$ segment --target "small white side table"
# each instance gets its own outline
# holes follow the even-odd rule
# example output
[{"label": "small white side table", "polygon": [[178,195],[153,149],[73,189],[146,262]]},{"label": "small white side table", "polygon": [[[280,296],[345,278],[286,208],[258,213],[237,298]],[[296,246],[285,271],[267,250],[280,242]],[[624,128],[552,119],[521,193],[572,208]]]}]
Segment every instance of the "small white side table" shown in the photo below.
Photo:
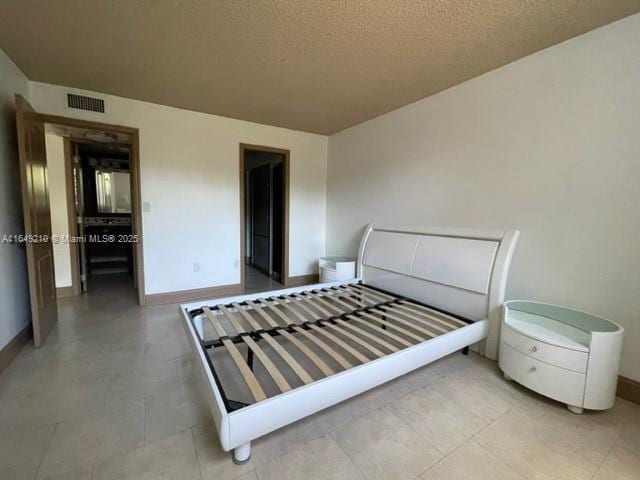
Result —
[{"label": "small white side table", "polygon": [[585,409],[604,410],[614,406],[618,372],[622,348],[623,328],[613,321],[564,307],[536,302],[515,300],[504,303],[500,345],[499,364],[507,380],[513,380],[541,394],[567,404],[568,410],[579,415]]},{"label": "small white side table", "polygon": [[355,278],[355,259],[350,257],[336,256],[327,256],[319,258],[320,283],[328,282],[349,280]]}]

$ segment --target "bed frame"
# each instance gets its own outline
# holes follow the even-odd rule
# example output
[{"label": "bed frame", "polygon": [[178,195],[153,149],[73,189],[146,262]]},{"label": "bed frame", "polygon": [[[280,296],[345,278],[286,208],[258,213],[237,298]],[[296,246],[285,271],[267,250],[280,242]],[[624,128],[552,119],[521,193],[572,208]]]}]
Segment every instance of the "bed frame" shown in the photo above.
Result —
[{"label": "bed frame", "polygon": [[[385,228],[372,225],[365,230],[358,255],[358,277],[349,282],[320,284],[180,305],[179,312],[207,390],[207,396],[222,447],[226,452],[234,448],[234,462],[243,463],[249,460],[251,441],[284,426],[370,389],[458,350],[474,346],[475,350],[491,359],[497,359],[501,307],[511,259],[519,232],[433,228]],[[228,389],[235,390],[231,399]]]}]

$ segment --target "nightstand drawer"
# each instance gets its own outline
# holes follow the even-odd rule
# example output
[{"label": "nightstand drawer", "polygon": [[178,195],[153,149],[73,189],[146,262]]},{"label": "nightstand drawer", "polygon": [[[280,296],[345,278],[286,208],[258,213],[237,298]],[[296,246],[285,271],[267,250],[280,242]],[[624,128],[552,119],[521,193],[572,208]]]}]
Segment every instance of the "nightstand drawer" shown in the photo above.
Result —
[{"label": "nightstand drawer", "polygon": [[507,375],[521,384],[539,393],[570,405],[581,406],[583,402],[586,375],[550,365],[530,357],[514,349],[503,342],[500,351],[500,364],[502,369]]},{"label": "nightstand drawer", "polygon": [[588,353],[549,344],[532,338],[518,331],[505,323],[502,327],[502,341],[521,353],[555,366],[581,373],[587,373]]}]

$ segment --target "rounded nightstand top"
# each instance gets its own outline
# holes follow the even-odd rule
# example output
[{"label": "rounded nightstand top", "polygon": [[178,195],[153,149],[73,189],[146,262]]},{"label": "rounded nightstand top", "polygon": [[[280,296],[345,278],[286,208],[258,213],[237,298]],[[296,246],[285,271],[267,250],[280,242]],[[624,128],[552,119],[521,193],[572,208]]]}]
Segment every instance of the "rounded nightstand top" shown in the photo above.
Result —
[{"label": "rounded nightstand top", "polygon": [[591,314],[567,307],[539,302],[519,300],[513,300],[505,302],[505,307],[511,311],[517,311],[548,318],[565,324],[571,327],[576,328],[590,334],[597,333],[617,333],[624,330],[619,324],[610,320]]}]

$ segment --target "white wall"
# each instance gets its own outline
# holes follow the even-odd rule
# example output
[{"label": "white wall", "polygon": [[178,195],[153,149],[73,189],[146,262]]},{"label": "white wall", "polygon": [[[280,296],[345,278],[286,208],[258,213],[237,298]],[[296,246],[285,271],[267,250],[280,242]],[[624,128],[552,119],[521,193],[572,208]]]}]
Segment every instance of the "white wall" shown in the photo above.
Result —
[{"label": "white wall", "polygon": [[[52,234],[67,237],[69,233],[68,210],[67,206],[64,143],[64,138],[53,133],[45,133],[45,140],[47,161],[52,229]],[[72,286],[70,246],[66,242],[53,243],[55,282],[57,288]]]},{"label": "white wall", "polygon": [[[111,96],[98,95],[106,100],[106,114],[78,112],[65,108],[67,88],[33,82],[31,100],[35,109],[42,113],[61,115],[140,128],[142,201],[151,203],[151,212],[143,214],[145,285],[147,294],[184,290],[239,283],[240,277],[239,142],[289,149],[291,153],[290,226],[290,276],[303,275],[316,272],[317,258],[325,252],[326,197],[326,159],[327,137],[194,112]],[[194,262],[200,263],[200,272],[193,273]]]},{"label": "white wall", "polygon": [[507,297],[533,299],[570,305],[614,319],[626,327],[622,374],[640,381],[640,15],[635,15],[525,58],[426,99],[329,137],[327,254],[355,254],[363,225],[372,220],[383,223],[519,228],[522,234],[512,265]]},{"label": "white wall", "polygon": [[[24,233],[21,204],[19,166],[16,138],[14,94],[19,93],[29,98],[29,85],[27,79],[9,58],[0,49],[0,238],[5,235]],[[31,320],[27,279],[25,250],[14,245],[0,242],[0,349],[15,337]]]}]

